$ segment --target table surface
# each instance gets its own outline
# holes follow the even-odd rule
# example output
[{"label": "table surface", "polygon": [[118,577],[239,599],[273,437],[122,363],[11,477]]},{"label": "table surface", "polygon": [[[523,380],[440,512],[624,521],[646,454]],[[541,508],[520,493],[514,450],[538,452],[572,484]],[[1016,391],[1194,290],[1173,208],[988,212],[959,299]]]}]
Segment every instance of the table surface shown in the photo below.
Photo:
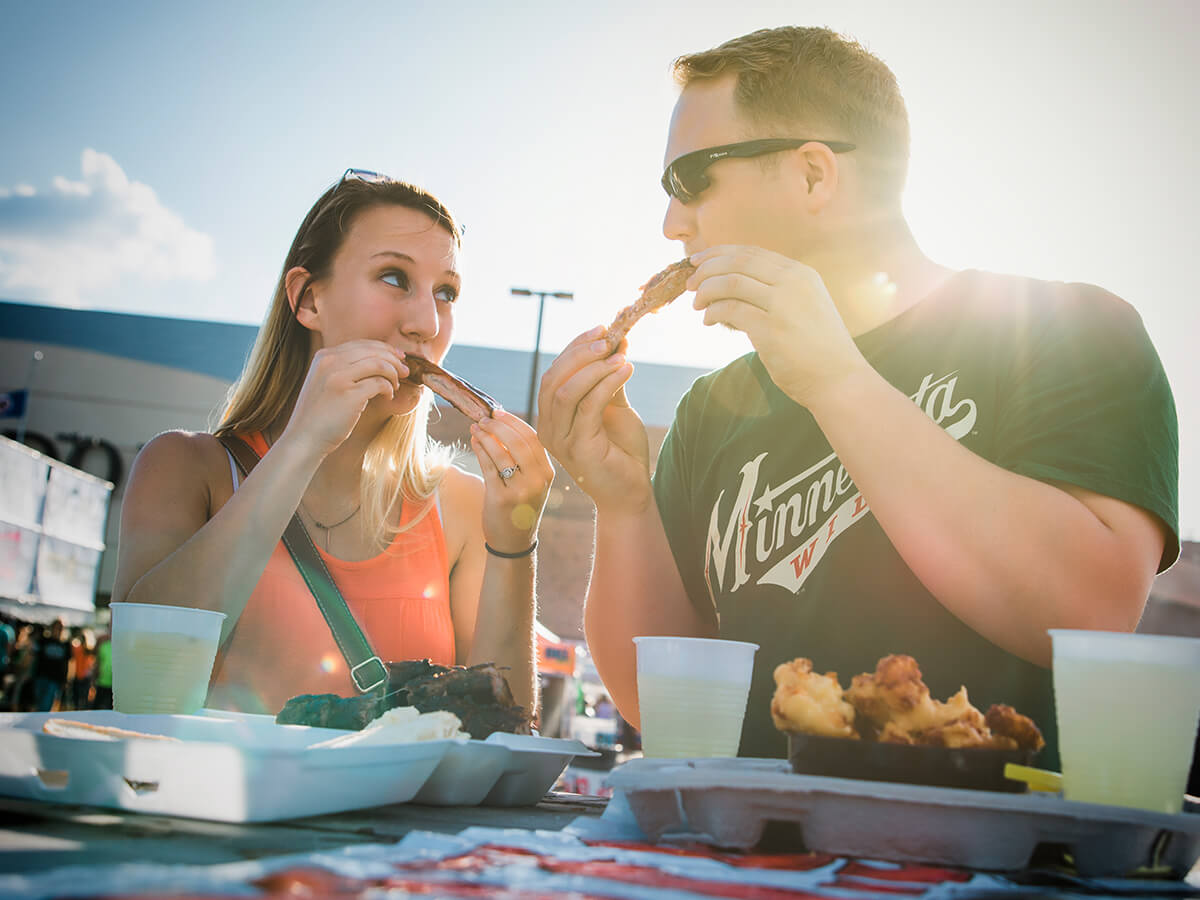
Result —
[{"label": "table surface", "polygon": [[392,843],[414,830],[453,834],[471,826],[559,830],[581,816],[601,816],[608,802],[601,797],[552,793],[533,807],[437,807],[407,803],[269,823],[234,824],[0,797],[0,873],[32,873],[65,866],[151,861],[164,864],[217,864],[271,856],[322,851],[355,844]]}]

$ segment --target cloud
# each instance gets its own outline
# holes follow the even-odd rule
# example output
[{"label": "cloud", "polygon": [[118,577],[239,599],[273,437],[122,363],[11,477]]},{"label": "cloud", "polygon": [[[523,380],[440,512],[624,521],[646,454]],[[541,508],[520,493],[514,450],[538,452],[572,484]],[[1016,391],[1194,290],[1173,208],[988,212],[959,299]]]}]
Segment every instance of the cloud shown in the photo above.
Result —
[{"label": "cloud", "polygon": [[151,187],[130,179],[111,156],[89,148],[82,152],[80,181],[57,175],[46,192],[39,192],[29,185],[0,186],[0,290],[17,298],[79,307],[104,290],[128,279],[158,282],[181,280],[206,281],[215,274],[213,238],[188,226],[179,215],[164,207]]}]

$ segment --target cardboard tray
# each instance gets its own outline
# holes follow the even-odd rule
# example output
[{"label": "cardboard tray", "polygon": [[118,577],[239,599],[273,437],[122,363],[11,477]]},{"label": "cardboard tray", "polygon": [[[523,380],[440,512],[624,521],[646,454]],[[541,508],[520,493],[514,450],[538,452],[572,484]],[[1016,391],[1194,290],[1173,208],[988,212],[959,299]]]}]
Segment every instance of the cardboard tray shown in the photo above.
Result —
[{"label": "cardboard tray", "polygon": [[1125,875],[1143,866],[1164,867],[1182,878],[1200,858],[1200,813],[1193,811],[1170,815],[1110,806],[1066,801],[1054,794],[1014,794],[794,774],[787,761],[757,759],[668,760],[635,758],[612,770],[606,783],[625,795],[639,827],[653,841],[697,841],[722,847],[748,849],[757,846],[769,822],[795,823],[805,849],[837,855],[966,867],[980,870],[1017,871],[1027,867],[1039,844],[1058,844],[1070,851],[1080,876]]}]

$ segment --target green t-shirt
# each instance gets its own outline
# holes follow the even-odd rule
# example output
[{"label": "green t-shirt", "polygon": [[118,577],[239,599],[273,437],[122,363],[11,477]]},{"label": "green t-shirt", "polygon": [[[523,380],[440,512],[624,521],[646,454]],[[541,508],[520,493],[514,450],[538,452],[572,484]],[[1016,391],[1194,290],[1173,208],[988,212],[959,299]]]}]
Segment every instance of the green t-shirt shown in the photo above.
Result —
[{"label": "green t-shirt", "polygon": [[[1050,671],[1017,658],[977,634],[935,600],[895,550],[809,412],[775,387],[755,353],[698,380],[680,403],[653,476],[656,499],[682,580],[696,608],[719,615],[721,637],[759,643],[740,752],[743,756],[785,757],[786,741],[770,719],[774,667],[800,656],[810,657],[817,672],[836,671],[843,685],[891,652],[915,657],[934,698],[944,700],[964,685],[977,708],[1005,702],[1034,719],[1048,740],[1037,765],[1058,766]],[[954,276],[938,292],[855,341],[870,364],[964,447],[1008,470],[1037,479],[1068,483],[1143,507],[1162,519],[1171,532],[1160,566],[1165,569],[1179,554],[1177,518],[1178,445],[1175,405],[1159,359],[1133,307],[1098,288],[967,271]]]}]

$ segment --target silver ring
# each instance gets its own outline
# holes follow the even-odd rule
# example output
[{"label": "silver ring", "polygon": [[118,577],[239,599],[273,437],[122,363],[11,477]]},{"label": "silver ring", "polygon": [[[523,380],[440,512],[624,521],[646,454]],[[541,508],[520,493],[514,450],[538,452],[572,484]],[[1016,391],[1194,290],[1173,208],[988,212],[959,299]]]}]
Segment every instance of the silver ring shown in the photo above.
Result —
[{"label": "silver ring", "polygon": [[517,465],[513,465],[504,468],[498,472],[502,480],[506,481],[515,475],[521,468]]}]

